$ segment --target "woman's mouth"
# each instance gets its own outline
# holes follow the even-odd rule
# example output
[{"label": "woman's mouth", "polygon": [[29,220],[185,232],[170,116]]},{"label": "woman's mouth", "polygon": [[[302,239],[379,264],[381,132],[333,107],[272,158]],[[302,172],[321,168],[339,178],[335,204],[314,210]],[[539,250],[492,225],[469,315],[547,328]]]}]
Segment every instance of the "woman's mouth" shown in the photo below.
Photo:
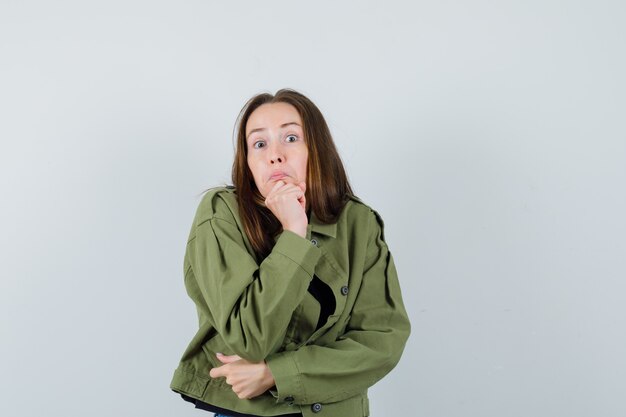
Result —
[{"label": "woman's mouth", "polygon": [[287,174],[281,171],[277,172],[275,172],[270,176],[269,180],[278,180],[284,178],[288,176]]}]

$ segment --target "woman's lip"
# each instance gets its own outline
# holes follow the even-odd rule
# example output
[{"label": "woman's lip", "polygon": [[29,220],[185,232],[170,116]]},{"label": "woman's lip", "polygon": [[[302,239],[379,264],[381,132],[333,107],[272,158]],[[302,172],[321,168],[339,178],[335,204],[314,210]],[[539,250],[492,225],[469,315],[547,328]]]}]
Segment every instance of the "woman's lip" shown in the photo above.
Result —
[{"label": "woman's lip", "polygon": [[281,179],[288,176],[287,174],[283,173],[276,173],[271,176],[270,179],[271,180]]}]

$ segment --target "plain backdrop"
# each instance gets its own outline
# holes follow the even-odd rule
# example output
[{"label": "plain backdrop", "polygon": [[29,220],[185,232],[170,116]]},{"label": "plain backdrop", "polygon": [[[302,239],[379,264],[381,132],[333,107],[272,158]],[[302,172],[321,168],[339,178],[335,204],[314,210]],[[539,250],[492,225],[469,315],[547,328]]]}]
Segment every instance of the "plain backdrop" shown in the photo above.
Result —
[{"label": "plain backdrop", "polygon": [[382,214],[412,324],[412,333],[399,366],[370,390],[372,416],[475,417],[625,416],[626,383],[626,127],[626,6],[623,1],[529,0],[505,1],[136,1],[0,1],[0,227],[0,416],[206,416],[168,389],[171,376],[197,325],[194,306],[184,291],[182,264],[187,235],[203,189],[230,182],[234,123],[239,110],[251,95],[291,87],[311,97],[326,117],[357,195]]}]

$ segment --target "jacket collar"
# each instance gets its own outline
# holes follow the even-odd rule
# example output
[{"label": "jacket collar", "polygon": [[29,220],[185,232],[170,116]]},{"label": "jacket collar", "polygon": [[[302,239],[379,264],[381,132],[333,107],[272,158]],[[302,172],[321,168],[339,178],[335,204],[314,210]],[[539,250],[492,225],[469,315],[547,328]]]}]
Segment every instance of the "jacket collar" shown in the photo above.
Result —
[{"label": "jacket collar", "polygon": [[314,211],[311,211],[311,216],[310,221],[311,231],[316,233],[325,235],[334,238],[336,238],[337,223],[327,224],[321,222],[316,216]]}]

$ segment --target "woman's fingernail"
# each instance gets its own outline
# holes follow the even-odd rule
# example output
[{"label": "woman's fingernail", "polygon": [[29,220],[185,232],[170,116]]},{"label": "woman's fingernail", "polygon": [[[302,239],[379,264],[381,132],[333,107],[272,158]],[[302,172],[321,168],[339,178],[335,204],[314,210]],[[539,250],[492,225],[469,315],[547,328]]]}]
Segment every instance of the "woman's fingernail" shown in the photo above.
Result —
[{"label": "woman's fingernail", "polygon": [[223,354],[219,352],[216,352],[216,355],[222,356]]}]

